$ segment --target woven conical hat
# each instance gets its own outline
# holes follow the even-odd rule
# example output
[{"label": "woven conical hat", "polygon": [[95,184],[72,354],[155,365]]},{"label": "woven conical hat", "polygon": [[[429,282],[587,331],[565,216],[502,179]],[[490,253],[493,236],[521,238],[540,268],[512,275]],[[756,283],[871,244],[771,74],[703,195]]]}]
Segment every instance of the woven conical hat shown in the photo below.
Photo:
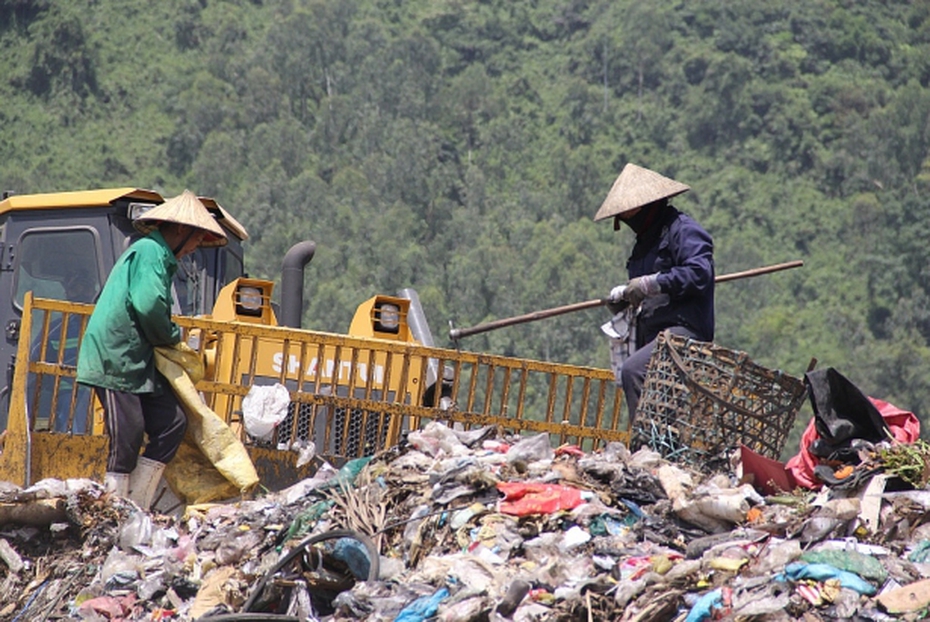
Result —
[{"label": "woven conical hat", "polygon": [[143,233],[148,233],[158,227],[159,223],[168,222],[182,224],[201,229],[207,232],[200,246],[207,247],[224,246],[228,242],[226,234],[214,217],[201,201],[190,190],[186,190],[181,194],[172,198],[146,212],[134,221],[135,228]]},{"label": "woven conical hat", "polygon": [[624,168],[614,183],[608,195],[595,215],[594,220],[598,221],[631,211],[657,201],[675,196],[690,190],[689,186],[668,178],[648,169],[629,163]]}]

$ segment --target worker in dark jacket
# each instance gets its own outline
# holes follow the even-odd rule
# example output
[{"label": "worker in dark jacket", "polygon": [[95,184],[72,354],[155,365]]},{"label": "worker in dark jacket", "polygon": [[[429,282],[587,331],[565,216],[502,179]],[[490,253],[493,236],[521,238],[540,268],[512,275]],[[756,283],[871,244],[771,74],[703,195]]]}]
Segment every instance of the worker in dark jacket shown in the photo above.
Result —
[{"label": "worker in dark jacket", "polygon": [[[92,386],[103,407],[109,446],[105,484],[109,490],[128,497],[148,510],[166,463],[173,458],[183,439],[187,424],[186,416],[166,379],[155,369],[155,347],[176,345],[181,339],[180,328],[171,320],[172,280],[180,259],[200,246],[222,246],[228,241],[221,226],[193,193],[186,192],[148,211],[133,223],[136,228],[147,235],[132,243],[115,264],[100,294],[81,343],[77,367],[77,382]],[[148,439],[144,452],[140,455],[146,435]]]},{"label": "worker in dark jacket", "polygon": [[609,298],[612,303],[627,303],[635,312],[635,345],[620,368],[620,382],[626,395],[630,419],[634,419],[642,391],[648,363],[658,334],[667,329],[676,334],[702,341],[712,341],[714,337],[714,267],[712,238],[696,221],[669,204],[669,199],[687,191],[691,187],[629,162],[624,168],[595,216],[595,221],[613,217],[615,231],[623,223],[636,233],[636,243],[626,264],[629,281],[612,289]]}]

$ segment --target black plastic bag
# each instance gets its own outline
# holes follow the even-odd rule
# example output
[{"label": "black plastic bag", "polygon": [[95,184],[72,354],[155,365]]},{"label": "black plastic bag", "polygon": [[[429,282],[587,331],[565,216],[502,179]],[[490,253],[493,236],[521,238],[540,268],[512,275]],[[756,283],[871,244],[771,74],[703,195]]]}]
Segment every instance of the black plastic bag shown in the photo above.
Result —
[{"label": "black plastic bag", "polygon": [[868,397],[851,382],[833,368],[808,372],[804,377],[815,418],[815,427],[820,437],[809,449],[816,457],[858,463],[858,450],[890,438],[890,431],[880,413]]}]

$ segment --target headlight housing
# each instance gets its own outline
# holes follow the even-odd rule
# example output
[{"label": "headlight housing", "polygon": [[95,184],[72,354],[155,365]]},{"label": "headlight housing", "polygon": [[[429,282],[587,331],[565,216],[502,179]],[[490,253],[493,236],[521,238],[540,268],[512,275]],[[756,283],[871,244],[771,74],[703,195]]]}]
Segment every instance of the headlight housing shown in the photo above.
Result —
[{"label": "headlight housing", "polygon": [[236,314],[254,317],[260,317],[262,313],[264,293],[262,288],[250,285],[242,285],[237,288],[236,297]]},{"label": "headlight housing", "polygon": [[398,334],[400,326],[400,309],[398,305],[386,302],[382,302],[375,305],[375,330],[381,332]]},{"label": "headlight housing", "polygon": [[151,203],[143,203],[133,202],[128,205],[128,217],[130,221],[134,221],[156,206]]}]

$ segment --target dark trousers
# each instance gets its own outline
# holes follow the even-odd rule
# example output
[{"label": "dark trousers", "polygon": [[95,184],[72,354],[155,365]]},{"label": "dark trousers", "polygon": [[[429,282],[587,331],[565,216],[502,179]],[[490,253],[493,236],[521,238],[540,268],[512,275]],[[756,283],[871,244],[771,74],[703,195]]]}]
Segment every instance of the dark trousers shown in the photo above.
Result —
[{"label": "dark trousers", "polygon": [[107,463],[107,472],[120,473],[129,473],[134,470],[146,435],[148,442],[143,454],[146,458],[167,464],[175,455],[184,437],[187,426],[187,418],[175,394],[169,390],[160,395],[148,394],[136,394],[96,387],[94,392],[103,405],[105,420],[105,429],[110,439]]},{"label": "dark trousers", "polygon": [[[644,385],[648,364],[655,346],[655,339],[634,352],[624,361],[621,371],[621,383],[626,398],[630,422],[635,421],[635,415]],[[679,326],[668,328],[671,333],[696,339],[697,335],[689,329]]]}]

